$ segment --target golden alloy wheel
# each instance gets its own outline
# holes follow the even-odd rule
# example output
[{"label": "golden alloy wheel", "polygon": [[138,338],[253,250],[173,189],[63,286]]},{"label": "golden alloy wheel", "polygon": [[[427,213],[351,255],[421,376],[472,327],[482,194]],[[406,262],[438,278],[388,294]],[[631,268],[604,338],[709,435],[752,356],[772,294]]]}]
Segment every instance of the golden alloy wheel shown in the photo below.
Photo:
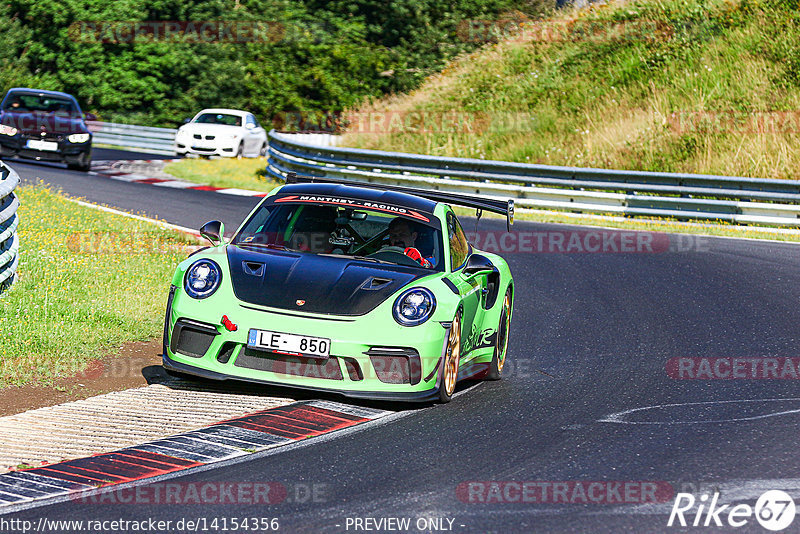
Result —
[{"label": "golden alloy wheel", "polygon": [[497,363],[498,371],[502,371],[506,357],[508,342],[508,333],[510,329],[511,309],[511,295],[507,292],[504,300],[501,321],[499,328],[497,343],[501,350],[498,353],[498,359]]},{"label": "golden alloy wheel", "polygon": [[452,395],[457,381],[458,371],[460,356],[460,316],[458,314],[453,321],[448,338],[448,342],[445,362],[444,367],[444,385],[447,396]]}]

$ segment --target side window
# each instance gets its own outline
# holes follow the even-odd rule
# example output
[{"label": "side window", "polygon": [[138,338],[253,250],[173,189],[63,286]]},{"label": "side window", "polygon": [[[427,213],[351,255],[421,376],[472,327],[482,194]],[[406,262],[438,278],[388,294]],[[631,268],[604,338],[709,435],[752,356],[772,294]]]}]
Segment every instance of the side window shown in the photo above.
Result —
[{"label": "side window", "polygon": [[463,266],[469,253],[469,245],[467,239],[461,226],[454,214],[451,211],[447,216],[447,224],[452,270],[455,271]]},{"label": "side window", "polygon": [[247,114],[246,117],[246,124],[251,127],[254,128],[258,126],[258,124],[255,118],[252,114]]}]

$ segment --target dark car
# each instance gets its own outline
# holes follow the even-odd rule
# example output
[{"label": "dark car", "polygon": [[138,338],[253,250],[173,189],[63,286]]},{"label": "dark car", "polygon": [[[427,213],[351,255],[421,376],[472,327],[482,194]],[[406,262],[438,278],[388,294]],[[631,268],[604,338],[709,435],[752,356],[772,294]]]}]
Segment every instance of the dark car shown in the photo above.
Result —
[{"label": "dark car", "polygon": [[[92,136],[85,122],[83,113],[75,98],[68,93],[25,88],[13,88],[8,91],[0,104],[0,157],[6,158],[16,156],[43,161],[59,162],[66,163],[70,169],[88,171],[90,167]],[[95,118],[89,115],[85,118]]]}]

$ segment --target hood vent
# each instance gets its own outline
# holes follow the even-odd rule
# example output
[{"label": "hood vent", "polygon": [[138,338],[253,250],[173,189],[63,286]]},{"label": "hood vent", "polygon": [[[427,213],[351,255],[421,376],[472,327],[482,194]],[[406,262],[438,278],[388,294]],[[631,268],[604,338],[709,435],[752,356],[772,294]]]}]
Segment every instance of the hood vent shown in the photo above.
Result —
[{"label": "hood vent", "polygon": [[392,279],[377,277],[370,277],[362,284],[361,288],[367,290],[377,290],[382,288],[388,284],[392,283],[394,281]]},{"label": "hood vent", "polygon": [[265,264],[257,262],[247,261],[242,261],[243,272],[248,275],[259,277],[263,276]]}]

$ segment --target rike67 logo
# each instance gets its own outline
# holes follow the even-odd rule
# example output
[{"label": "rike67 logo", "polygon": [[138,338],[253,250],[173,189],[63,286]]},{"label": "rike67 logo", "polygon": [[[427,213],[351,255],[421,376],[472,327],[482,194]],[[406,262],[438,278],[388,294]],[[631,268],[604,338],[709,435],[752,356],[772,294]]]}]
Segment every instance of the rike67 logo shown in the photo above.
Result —
[{"label": "rike67 logo", "polygon": [[709,496],[705,494],[700,497],[699,502],[691,493],[677,493],[667,526],[741,527],[749,523],[754,515],[757,522],[765,529],[772,531],[781,531],[789,527],[795,519],[796,509],[794,501],[788,493],[778,490],[770,490],[762,494],[757,501],[754,508],[747,504],[738,504],[734,506],[728,504],[718,505],[719,493],[715,493],[709,502]]}]

